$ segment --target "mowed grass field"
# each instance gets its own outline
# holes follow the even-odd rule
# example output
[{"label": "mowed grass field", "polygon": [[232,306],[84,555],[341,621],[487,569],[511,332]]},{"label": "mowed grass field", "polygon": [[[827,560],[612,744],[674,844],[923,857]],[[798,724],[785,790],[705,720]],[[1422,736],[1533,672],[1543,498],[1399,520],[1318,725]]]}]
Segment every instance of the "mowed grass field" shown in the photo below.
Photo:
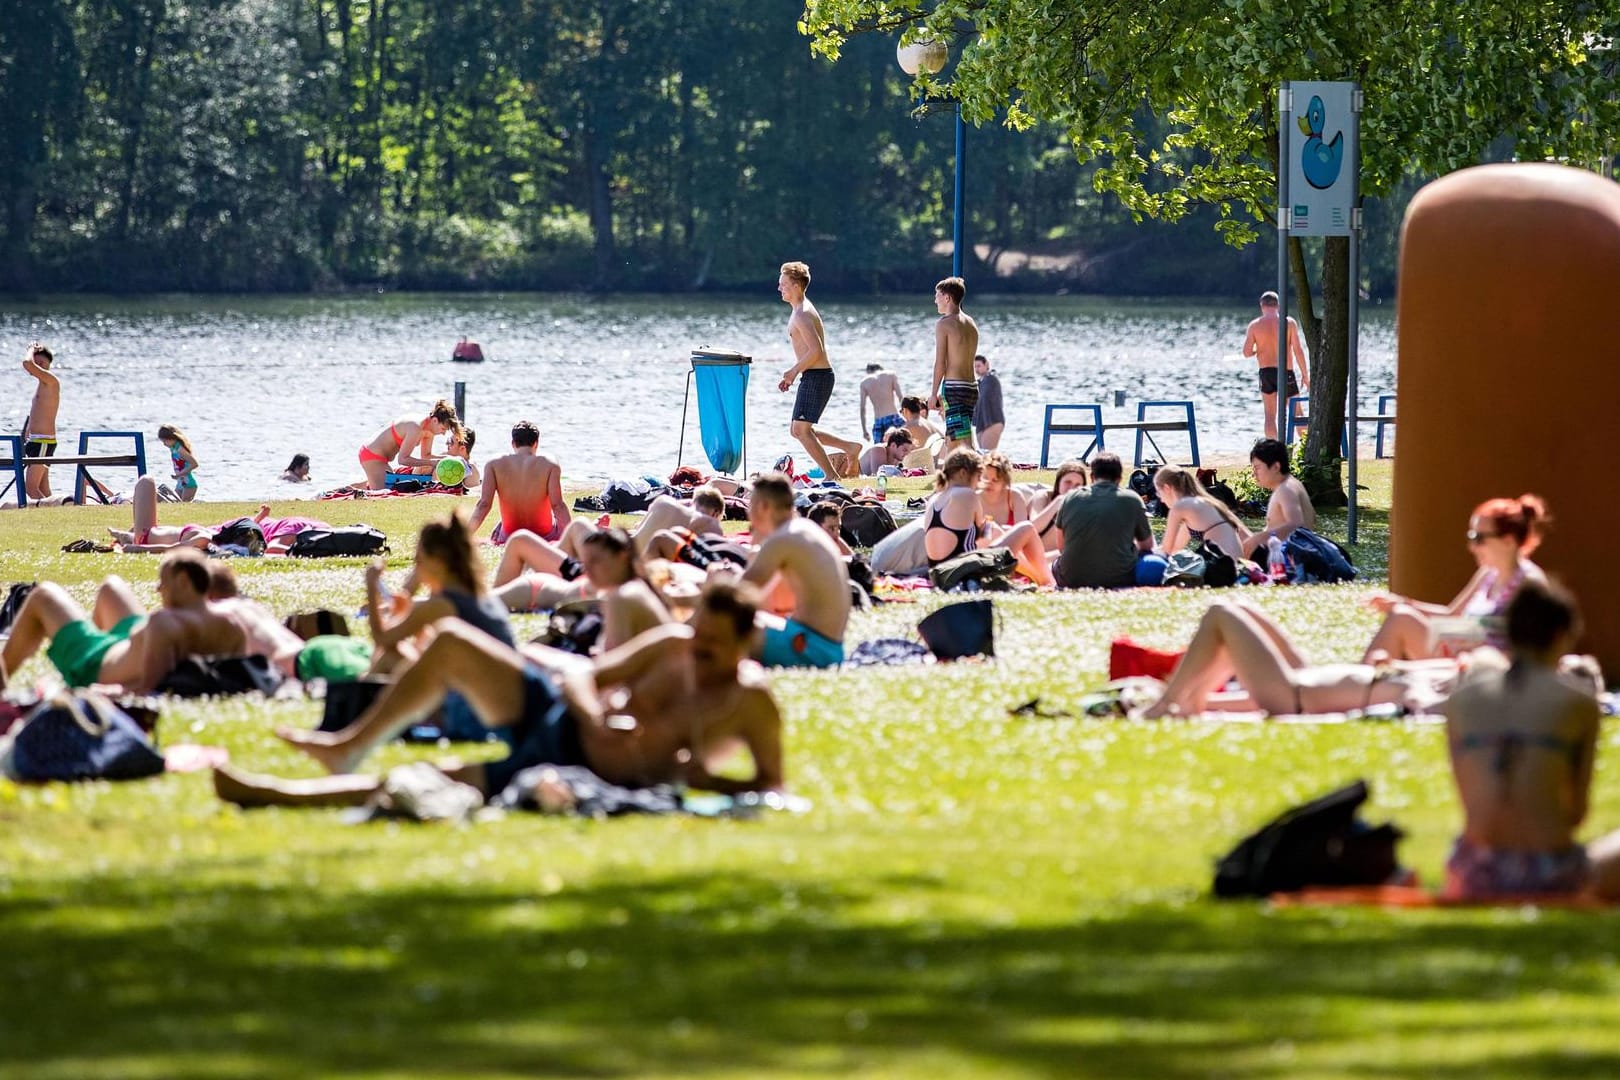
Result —
[{"label": "mowed grass field", "polygon": [[[1069,710],[1105,680],[1108,641],[1120,633],[1162,648],[1183,645],[1212,592],[1144,590],[999,598],[998,658],[990,663],[773,676],[786,718],[789,780],[814,811],[744,823],[678,819],[556,820],[521,814],[464,828],[400,824],[344,825],[328,811],[242,811],[216,802],[206,772],[121,785],[19,787],[0,780],[0,1078],[419,1077],[1609,1077],[1620,1075],[1620,924],[1612,915],[1526,909],[1415,911],[1289,909],[1208,899],[1213,859],[1276,811],[1361,775],[1373,785],[1372,820],[1393,819],[1409,832],[1402,858],[1432,884],[1458,820],[1440,727],[1406,722],[1288,725],[1130,722],[1016,717],[1009,710],[1038,695],[1048,710]],[[1356,658],[1375,625],[1360,601],[1382,582],[1388,468],[1369,464],[1359,561],[1371,574],[1353,586],[1253,590],[1246,595],[1274,613],[1319,660]],[[152,597],[155,557],[60,554],[61,544],[127,520],[127,508],[0,512],[0,580],[60,579],[85,599],[102,574],[120,572]],[[246,769],[309,776],[310,766],[270,736],[275,723],[314,724],[318,702],[240,700],[166,705],[161,740],[221,745]],[[283,613],[322,605],[352,612],[362,600],[361,560],[310,564],[271,559],[237,562],[244,589]],[[417,525],[452,502],[428,498],[320,505],[331,522],[370,521],[393,537],[392,567],[408,563]],[[1596,776],[1592,832],[1620,826],[1620,747],[1606,730]],[[849,639],[908,635],[930,600],[857,615]],[[164,522],[223,520],[252,506],[164,506]],[[398,745],[377,756],[379,768],[437,752]],[[24,685],[48,675],[37,660],[15,676]],[[1343,536],[1343,514],[1324,516],[1325,530]]]}]

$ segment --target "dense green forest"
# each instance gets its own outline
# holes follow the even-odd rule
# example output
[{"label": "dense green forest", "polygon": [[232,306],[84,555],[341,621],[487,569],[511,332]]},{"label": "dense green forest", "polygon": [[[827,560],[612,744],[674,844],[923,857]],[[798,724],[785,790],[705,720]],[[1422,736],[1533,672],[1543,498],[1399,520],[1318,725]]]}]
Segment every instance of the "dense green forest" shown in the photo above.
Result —
[{"label": "dense green forest", "polygon": [[[782,259],[809,260],[820,288],[871,292],[924,287],[948,267],[953,154],[951,117],[916,120],[890,36],[858,36],[837,65],[812,56],[792,0],[190,0],[0,0],[0,287],[10,291],[303,290],[347,287],[680,290],[768,287]],[[1176,225],[1134,222],[1114,197],[1093,190],[1094,164],[1080,165],[1058,129],[1014,132],[992,123],[968,130],[969,277],[982,289],[1249,296],[1275,279],[1272,244],[1226,247],[1208,210]],[[1416,183],[1370,213],[1363,277],[1376,295],[1391,294],[1398,213]]]}]

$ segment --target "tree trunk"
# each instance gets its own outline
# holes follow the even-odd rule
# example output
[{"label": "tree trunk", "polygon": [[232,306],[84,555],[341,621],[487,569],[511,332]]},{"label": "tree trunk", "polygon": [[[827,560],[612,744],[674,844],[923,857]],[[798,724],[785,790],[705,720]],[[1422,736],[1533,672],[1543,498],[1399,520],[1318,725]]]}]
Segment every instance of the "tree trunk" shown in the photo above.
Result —
[{"label": "tree trunk", "polygon": [[610,288],[613,282],[616,259],[614,240],[612,194],[604,140],[596,127],[596,119],[593,110],[587,110],[584,128],[584,159],[590,211],[589,216],[594,238],[595,272],[594,286],[599,289]]},{"label": "tree trunk", "polygon": [[1349,237],[1328,237],[1325,241],[1322,276],[1324,317],[1319,347],[1312,352],[1310,424],[1305,456],[1307,466],[1313,466],[1314,483],[1308,483],[1313,500],[1320,505],[1344,505],[1346,501],[1339,470],[1341,440],[1344,429],[1348,383],[1349,326]]}]

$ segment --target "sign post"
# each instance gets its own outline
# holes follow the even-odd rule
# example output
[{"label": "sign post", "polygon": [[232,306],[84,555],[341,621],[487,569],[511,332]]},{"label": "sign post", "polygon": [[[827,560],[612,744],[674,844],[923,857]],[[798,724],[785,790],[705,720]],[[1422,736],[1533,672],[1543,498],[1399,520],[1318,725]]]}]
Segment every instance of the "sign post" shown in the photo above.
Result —
[{"label": "sign post", "polygon": [[1279,261],[1279,355],[1278,362],[1279,430],[1288,422],[1286,398],[1287,348],[1286,290],[1287,236],[1344,236],[1349,238],[1347,443],[1348,451],[1348,541],[1357,541],[1357,416],[1359,408],[1358,336],[1359,330],[1359,234],[1362,222],[1359,201],[1359,118],[1364,98],[1353,82],[1303,82],[1285,82],[1279,93],[1278,257]]}]

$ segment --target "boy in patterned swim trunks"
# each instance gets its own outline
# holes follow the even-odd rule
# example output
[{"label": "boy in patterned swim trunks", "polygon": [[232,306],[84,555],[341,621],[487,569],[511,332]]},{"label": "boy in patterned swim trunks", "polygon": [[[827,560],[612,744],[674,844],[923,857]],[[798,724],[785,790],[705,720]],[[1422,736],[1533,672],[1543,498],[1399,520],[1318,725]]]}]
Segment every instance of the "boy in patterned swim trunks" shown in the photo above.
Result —
[{"label": "boy in patterned swim trunks", "polygon": [[936,284],[934,299],[940,316],[935,329],[936,353],[932,384],[935,389],[932,405],[944,411],[946,444],[940,453],[946,454],[958,448],[972,449],[972,417],[979,395],[973,369],[973,359],[978,350],[979,335],[976,323],[961,310],[965,295],[965,284],[961,278],[951,277]]}]

